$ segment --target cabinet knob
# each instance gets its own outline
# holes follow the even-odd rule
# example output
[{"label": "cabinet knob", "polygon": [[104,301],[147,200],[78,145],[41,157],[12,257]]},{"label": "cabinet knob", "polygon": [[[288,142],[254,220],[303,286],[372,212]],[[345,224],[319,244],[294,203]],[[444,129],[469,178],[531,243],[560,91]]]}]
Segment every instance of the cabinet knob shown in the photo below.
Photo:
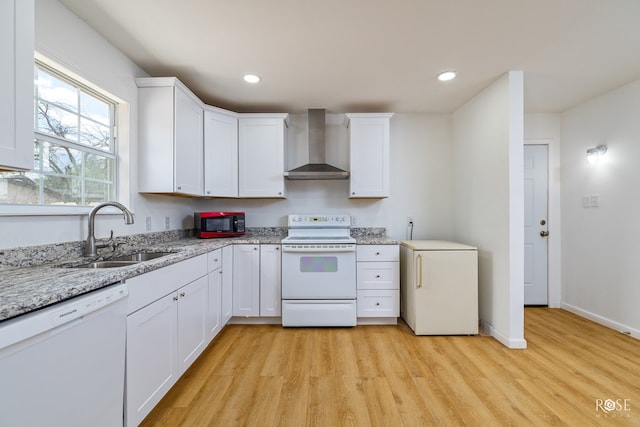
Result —
[{"label": "cabinet knob", "polygon": [[176,296],[174,296],[173,299],[173,301],[178,301],[178,297]]},{"label": "cabinet knob", "polygon": [[354,195],[357,193],[353,192],[350,194]]},{"label": "cabinet knob", "polygon": [[214,258],[214,262],[218,262],[218,261],[217,257],[215,260]]},{"label": "cabinet knob", "polygon": [[376,275],[376,278],[380,278],[380,275]]},{"label": "cabinet knob", "polygon": [[177,186],[177,189],[180,190],[183,188],[181,186]]},{"label": "cabinet knob", "polygon": [[376,306],[380,306],[380,302],[376,302]]},{"label": "cabinet knob", "polygon": [[380,252],[376,252],[375,255],[378,256],[380,255]]},{"label": "cabinet knob", "polygon": [[181,292],[180,295],[180,297],[185,297],[186,293],[185,295],[185,292]]}]

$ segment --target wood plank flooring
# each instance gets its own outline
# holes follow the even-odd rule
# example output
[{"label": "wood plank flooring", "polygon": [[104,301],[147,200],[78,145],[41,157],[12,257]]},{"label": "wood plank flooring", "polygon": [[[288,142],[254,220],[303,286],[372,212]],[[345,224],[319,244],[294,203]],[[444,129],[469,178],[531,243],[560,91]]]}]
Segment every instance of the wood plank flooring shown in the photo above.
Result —
[{"label": "wood plank flooring", "polygon": [[228,325],[144,421],[141,426],[515,426],[543,426],[640,425],[640,341],[634,339],[559,309],[527,308],[525,312],[525,337],[528,343],[527,350],[509,350],[490,337],[416,337],[404,323],[397,326],[360,326],[349,329],[292,329],[271,325]]}]

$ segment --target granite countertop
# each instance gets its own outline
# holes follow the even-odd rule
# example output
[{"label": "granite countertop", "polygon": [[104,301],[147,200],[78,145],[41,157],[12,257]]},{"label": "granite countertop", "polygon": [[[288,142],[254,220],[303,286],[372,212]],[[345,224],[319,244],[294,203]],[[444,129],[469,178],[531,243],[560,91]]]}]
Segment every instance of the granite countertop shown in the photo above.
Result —
[{"label": "granite countertop", "polygon": [[[215,239],[199,239],[194,237],[174,236],[175,240],[139,238],[126,236],[122,238],[123,242],[114,255],[143,250],[147,252],[171,252],[170,255],[122,267],[97,269],[72,268],[72,266],[103,259],[100,257],[86,258],[79,256],[79,241],[72,245],[52,245],[33,248],[31,254],[26,247],[20,251],[0,251],[9,260],[0,266],[0,322],[122,281],[135,276],[232,244],[279,244],[286,235],[280,227],[261,233],[249,233],[243,237]],[[399,244],[400,242],[377,232],[365,233],[354,233],[357,244]]]}]

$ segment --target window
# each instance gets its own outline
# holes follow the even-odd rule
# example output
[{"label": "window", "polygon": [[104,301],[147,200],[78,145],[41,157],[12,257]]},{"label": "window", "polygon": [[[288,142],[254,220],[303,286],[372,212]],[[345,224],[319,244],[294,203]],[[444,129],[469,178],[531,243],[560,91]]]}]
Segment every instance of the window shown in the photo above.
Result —
[{"label": "window", "polygon": [[32,170],[27,172],[0,172],[0,203],[24,205],[43,205],[90,206],[115,199],[117,156],[115,138],[116,103],[74,80],[37,61],[34,70],[34,165]]}]

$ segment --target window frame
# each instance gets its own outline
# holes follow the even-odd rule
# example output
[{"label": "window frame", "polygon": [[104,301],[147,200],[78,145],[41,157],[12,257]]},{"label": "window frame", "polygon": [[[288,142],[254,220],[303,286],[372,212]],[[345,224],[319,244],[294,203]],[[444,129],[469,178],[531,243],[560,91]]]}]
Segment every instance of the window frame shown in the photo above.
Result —
[{"label": "window frame", "polygon": [[[34,70],[37,65],[41,65],[46,72],[50,72],[56,77],[60,76],[65,80],[71,80],[82,87],[84,92],[113,104],[112,111],[113,128],[112,135],[114,146],[113,158],[114,164],[114,180],[113,185],[114,193],[113,200],[130,206],[129,186],[128,182],[130,173],[123,165],[130,162],[128,125],[130,121],[129,115],[130,109],[128,103],[68,68],[35,51],[34,56]],[[29,204],[16,204],[0,203],[0,216],[51,216],[84,215],[88,214],[94,206],[82,205],[51,205]],[[102,209],[100,214],[117,214],[122,213],[115,209]],[[34,143],[39,134],[36,130],[36,116],[34,115],[33,122],[33,128]],[[89,147],[84,147],[86,152],[100,152],[100,154],[110,154],[106,151],[98,150]],[[53,138],[66,145],[64,140],[48,134],[47,138]],[[36,113],[36,107],[34,102],[34,114]],[[35,101],[35,91],[32,99]]]}]

